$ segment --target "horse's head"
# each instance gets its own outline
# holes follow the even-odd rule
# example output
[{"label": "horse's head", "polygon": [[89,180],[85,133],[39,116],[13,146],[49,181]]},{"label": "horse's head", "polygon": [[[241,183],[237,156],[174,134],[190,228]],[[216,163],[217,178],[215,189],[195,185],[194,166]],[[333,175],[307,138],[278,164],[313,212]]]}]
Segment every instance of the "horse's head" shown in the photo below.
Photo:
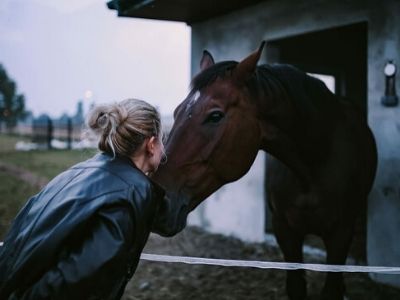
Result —
[{"label": "horse's head", "polygon": [[211,55],[205,50],[200,63],[201,71],[192,81],[191,91],[184,101],[177,107],[174,113],[175,121],[166,145],[167,163],[160,166],[153,179],[166,189],[169,200],[165,222],[168,230],[160,233],[167,235],[175,234],[185,226],[188,213],[192,210],[211,194],[223,185],[238,179],[248,171],[254,160],[260,147],[261,140],[257,108],[254,102],[250,100],[248,81],[254,74],[264,43],[258,50],[240,62],[226,61],[215,64]]}]

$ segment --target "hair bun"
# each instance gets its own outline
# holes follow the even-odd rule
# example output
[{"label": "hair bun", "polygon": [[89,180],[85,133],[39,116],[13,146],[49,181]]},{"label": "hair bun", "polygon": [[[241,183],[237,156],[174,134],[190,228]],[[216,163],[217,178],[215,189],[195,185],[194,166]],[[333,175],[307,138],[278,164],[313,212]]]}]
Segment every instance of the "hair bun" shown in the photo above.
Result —
[{"label": "hair bun", "polygon": [[104,132],[109,130],[109,112],[108,114],[109,109],[110,108],[105,105],[101,105],[93,109],[89,114],[87,121],[87,126],[97,135],[101,135],[106,133],[107,132]]},{"label": "hair bun", "polygon": [[145,138],[161,134],[161,125],[159,113],[152,105],[144,101],[136,99],[129,99],[116,103],[96,106],[88,115],[87,120],[87,126],[89,129],[88,136],[94,135],[98,140],[99,149],[103,151],[117,155],[130,156],[141,146]]},{"label": "hair bun", "polygon": [[117,103],[110,105],[110,110],[109,114],[110,122],[113,124],[112,129],[115,129],[120,126],[127,120],[128,116],[128,111],[122,106],[118,103]]},{"label": "hair bun", "polygon": [[105,128],[107,126],[108,120],[107,121],[108,117],[108,114],[103,112],[100,112],[98,116],[96,124],[98,128]]}]

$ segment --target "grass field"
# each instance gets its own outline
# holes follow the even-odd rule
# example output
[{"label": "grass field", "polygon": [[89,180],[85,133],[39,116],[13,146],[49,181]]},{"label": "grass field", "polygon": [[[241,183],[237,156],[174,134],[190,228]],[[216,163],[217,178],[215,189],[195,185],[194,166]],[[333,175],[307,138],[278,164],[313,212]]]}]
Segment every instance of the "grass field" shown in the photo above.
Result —
[{"label": "grass field", "polygon": [[46,150],[24,151],[15,151],[15,144],[22,139],[14,136],[0,135],[0,161],[20,167],[36,174],[41,177],[44,177],[50,179],[62,171],[71,166],[92,156],[95,152],[95,150]]},{"label": "grass field", "polygon": [[10,223],[17,213],[20,208],[26,201],[30,197],[38,192],[38,188],[34,187],[27,183],[19,181],[19,179],[4,172],[0,171],[0,193],[1,197],[0,206],[0,242],[3,238],[4,234],[9,226]]},{"label": "grass field", "polygon": [[[4,163],[12,166],[16,166],[31,173],[35,176],[49,180],[65,169],[92,156],[96,152],[93,150],[40,150],[24,152],[15,151],[15,144],[21,140],[29,141],[25,138],[0,134],[0,163]],[[20,178],[4,169],[0,169],[0,240],[2,240],[6,230],[20,208],[26,201],[29,197],[38,192],[39,188],[31,182],[26,182]]]}]

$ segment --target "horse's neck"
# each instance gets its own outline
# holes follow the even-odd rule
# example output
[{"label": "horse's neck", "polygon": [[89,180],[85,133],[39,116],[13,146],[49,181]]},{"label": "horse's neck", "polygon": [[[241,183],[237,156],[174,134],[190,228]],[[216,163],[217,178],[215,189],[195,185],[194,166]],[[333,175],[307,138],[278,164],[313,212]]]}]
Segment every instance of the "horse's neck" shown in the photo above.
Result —
[{"label": "horse's neck", "polygon": [[[312,151],[314,144],[329,138],[337,121],[342,118],[343,110],[339,102],[320,80],[311,77],[299,70],[289,65],[262,65],[257,70],[257,82],[259,91],[257,105],[266,130],[265,136],[269,136],[268,130],[272,127],[276,129],[274,133],[284,140],[283,143],[287,146],[289,139],[295,144],[299,152],[303,149],[310,149],[306,152]],[[322,144],[317,146],[325,146]]]},{"label": "horse's neck", "polygon": [[[261,73],[261,82],[264,92],[258,100],[261,115],[260,120],[262,135],[262,149],[268,152],[280,160],[292,169],[302,181],[307,182],[311,180],[312,166],[323,160],[330,147],[330,139],[340,115],[340,106],[333,102],[333,95],[326,91],[324,86],[320,86],[320,82],[313,82],[308,78],[302,77],[300,71],[289,71],[293,73],[288,77],[294,79],[293,85],[281,78],[266,77],[271,74]],[[311,90],[311,96],[304,88],[305,83]],[[295,79],[306,81],[301,84]],[[265,73],[271,70],[260,70]]]}]

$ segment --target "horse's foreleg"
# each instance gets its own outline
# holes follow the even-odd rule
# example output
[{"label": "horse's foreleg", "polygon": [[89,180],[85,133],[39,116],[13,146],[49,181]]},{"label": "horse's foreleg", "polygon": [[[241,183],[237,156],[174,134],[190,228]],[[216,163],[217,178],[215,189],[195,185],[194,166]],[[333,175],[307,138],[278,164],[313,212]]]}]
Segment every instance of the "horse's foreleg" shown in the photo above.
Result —
[{"label": "horse's foreleg", "polygon": [[[354,224],[346,224],[346,226],[342,226],[337,229],[330,235],[323,237],[327,252],[327,264],[340,265],[345,264],[349,249],[351,244],[353,233]],[[344,295],[345,291],[345,286],[342,273],[328,273],[326,279],[324,287],[322,293],[322,300],[343,300]]]},{"label": "horse's foreleg", "polygon": [[[277,241],[284,255],[285,261],[290,262],[303,262],[303,256],[302,249],[304,238],[304,236],[297,233],[292,230],[287,223],[285,219],[273,217],[273,222],[274,230]],[[304,270],[296,270],[287,272],[286,287],[287,293],[290,300],[302,300],[306,299],[307,295],[307,290]]]}]

